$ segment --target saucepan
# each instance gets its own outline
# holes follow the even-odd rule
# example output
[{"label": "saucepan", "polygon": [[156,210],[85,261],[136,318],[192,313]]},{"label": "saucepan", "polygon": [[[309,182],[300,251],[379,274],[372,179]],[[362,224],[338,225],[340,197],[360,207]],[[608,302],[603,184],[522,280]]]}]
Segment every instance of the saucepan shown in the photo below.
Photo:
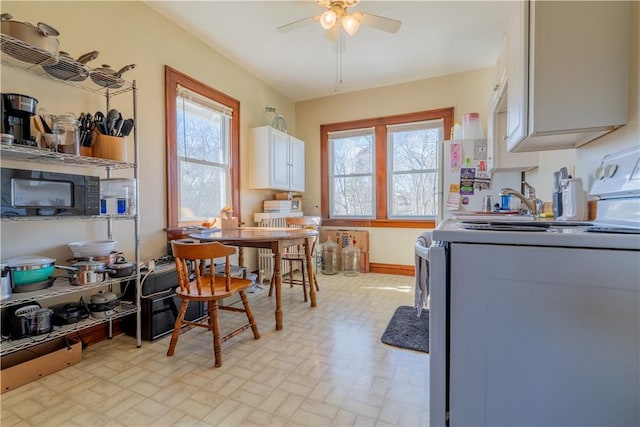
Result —
[{"label": "saucepan", "polygon": [[90,73],[90,76],[94,83],[103,87],[116,89],[124,85],[124,80],[121,75],[125,72],[135,68],[135,64],[127,65],[117,71],[113,69],[108,65],[104,64],[101,68],[97,68]]},{"label": "saucepan", "polygon": [[105,263],[89,260],[91,261],[83,261],[75,263],[70,267],[57,265],[54,267],[60,269],[67,271],[67,277],[71,285],[83,285],[91,283],[99,283],[105,280],[105,274],[111,271],[105,269]]},{"label": "saucepan", "polygon": [[60,33],[52,27],[43,23],[39,23],[35,26],[29,23],[11,20],[14,18],[8,13],[0,14],[1,24],[1,32],[17,40],[19,43],[3,43],[2,50],[11,56],[22,61],[42,65],[52,65],[58,63],[59,43],[57,37]]},{"label": "saucepan", "polygon": [[110,277],[115,278],[120,278],[130,276],[134,273],[135,267],[135,263],[131,262],[126,262],[125,257],[120,257],[116,262],[108,265],[108,273]]},{"label": "saucepan", "polygon": [[82,55],[76,60],[71,57],[67,52],[61,51],[59,57],[58,63],[54,65],[43,65],[43,69],[50,75],[61,80],[79,82],[86,80],[89,76],[89,69],[85,64],[90,61],[95,59],[99,56],[99,51],[93,51]]}]

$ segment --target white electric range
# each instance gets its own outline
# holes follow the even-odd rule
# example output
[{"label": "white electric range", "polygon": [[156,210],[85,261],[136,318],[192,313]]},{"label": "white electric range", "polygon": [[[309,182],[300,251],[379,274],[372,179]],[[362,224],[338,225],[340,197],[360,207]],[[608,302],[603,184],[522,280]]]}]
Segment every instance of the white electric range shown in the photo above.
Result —
[{"label": "white electric range", "polygon": [[640,425],[640,265],[640,148],[632,148],[606,157],[595,172],[590,195],[599,197],[597,217],[593,223],[567,223],[519,218],[513,221],[471,218],[445,220],[433,233],[434,244],[430,249],[430,425],[555,425],[572,426],[595,425]]}]

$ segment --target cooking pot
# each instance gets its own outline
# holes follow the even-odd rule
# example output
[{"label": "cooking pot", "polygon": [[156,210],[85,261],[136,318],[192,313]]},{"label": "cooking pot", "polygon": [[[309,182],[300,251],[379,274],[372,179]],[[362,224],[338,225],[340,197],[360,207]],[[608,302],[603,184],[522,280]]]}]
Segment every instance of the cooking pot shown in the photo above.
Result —
[{"label": "cooking pot", "polygon": [[90,300],[91,304],[88,304],[89,310],[93,318],[104,318],[115,314],[116,310],[120,303],[119,298],[116,294],[112,292],[101,291],[97,294],[91,295]]},{"label": "cooking pot", "polygon": [[12,297],[11,281],[9,271],[5,264],[0,264],[0,301],[3,301]]},{"label": "cooking pot", "polygon": [[105,275],[106,271],[104,270],[105,264],[101,262],[91,261],[82,261],[72,265],[71,267],[55,265],[56,268],[67,271],[67,277],[71,285],[83,285],[91,283],[99,283],[105,280]]},{"label": "cooking pot", "polygon": [[61,80],[79,82],[86,80],[89,76],[89,69],[85,64],[90,61],[96,59],[100,55],[98,51],[89,52],[81,56],[76,60],[71,57],[67,52],[61,51],[59,55],[59,60],[57,64],[53,65],[43,65],[43,69],[50,75]]},{"label": "cooking pot", "polygon": [[18,113],[23,116],[25,115],[32,116],[36,114],[38,100],[32,97],[26,95],[11,93],[2,94],[3,98],[3,102],[6,110],[14,113]]},{"label": "cooking pot", "polygon": [[21,22],[12,20],[12,15],[5,13],[0,15],[1,23],[1,32],[27,45],[22,45],[19,43],[4,43],[2,49],[6,53],[15,58],[30,63],[44,65],[52,65],[58,63],[59,42],[56,37],[59,35],[58,31],[48,25],[43,23],[39,23],[35,26],[29,23]]},{"label": "cooking pot", "polygon": [[[10,272],[12,287],[14,292],[24,292],[46,288],[52,285],[50,278],[54,270],[54,265],[55,259],[39,256],[24,256],[7,260],[6,265]],[[37,289],[30,286],[28,290],[20,288],[34,284]]]},{"label": "cooking pot", "polygon": [[93,81],[100,86],[108,88],[120,88],[124,83],[124,79],[120,76],[125,72],[135,68],[136,66],[135,64],[131,64],[124,67],[117,71],[113,69],[108,65],[104,64],[101,68],[97,68],[90,72],[90,76]]},{"label": "cooking pot", "polygon": [[135,263],[130,262],[126,262],[122,256],[114,263],[108,265],[108,272],[110,277],[115,278],[120,278],[130,276],[134,273],[135,267]]}]

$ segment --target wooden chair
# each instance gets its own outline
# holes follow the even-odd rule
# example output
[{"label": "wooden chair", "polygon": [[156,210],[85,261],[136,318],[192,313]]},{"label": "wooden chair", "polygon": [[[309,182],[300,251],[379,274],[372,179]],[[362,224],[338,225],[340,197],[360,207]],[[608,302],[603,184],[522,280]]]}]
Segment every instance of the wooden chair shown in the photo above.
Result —
[{"label": "wooden chair", "polygon": [[[294,251],[281,254],[282,261],[288,262],[289,266],[288,281],[291,288],[294,285],[301,285],[303,289],[304,301],[307,302],[307,267],[306,258],[303,245],[297,245]],[[287,227],[296,228],[308,228],[317,229],[320,222],[320,217],[286,217],[285,222]],[[302,278],[298,279],[294,278],[294,273],[295,269],[293,267],[294,263],[298,263]],[[275,279],[275,272],[274,271],[270,283],[269,296],[271,296],[273,291]],[[310,252],[313,253],[317,238],[317,236],[313,238]],[[314,271],[314,281],[316,290],[319,291],[318,283]]]},{"label": "wooden chair", "polygon": [[[255,339],[259,339],[260,335],[244,290],[253,285],[251,280],[231,277],[229,257],[235,253],[236,249],[217,242],[205,243],[192,243],[172,241],[171,244],[176,263],[179,285],[175,293],[183,300],[176,319],[167,356],[173,355],[180,333],[182,325],[203,327],[212,331],[215,357],[215,367],[222,366],[221,344],[225,341],[247,329],[251,328]],[[224,336],[220,336],[218,309],[223,310],[245,313],[249,321]],[[192,301],[207,301],[208,315],[205,319],[196,322],[188,321],[184,319],[188,304]],[[236,293],[240,295],[244,308],[222,306],[218,304],[218,300],[229,297]],[[216,277],[215,273],[214,258],[225,257],[226,262],[224,275]]]}]

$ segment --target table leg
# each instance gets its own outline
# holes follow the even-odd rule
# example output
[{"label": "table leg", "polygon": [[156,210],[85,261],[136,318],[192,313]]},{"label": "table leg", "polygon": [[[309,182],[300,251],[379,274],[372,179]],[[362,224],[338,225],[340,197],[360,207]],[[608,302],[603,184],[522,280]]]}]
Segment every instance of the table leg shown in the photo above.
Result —
[{"label": "table leg", "polygon": [[309,280],[310,302],[311,307],[316,307],[316,287],[314,278],[312,261],[311,256],[311,244],[312,246],[311,238],[307,238],[304,245],[305,251],[305,255],[307,268],[307,272]]},{"label": "table leg", "polygon": [[276,310],[275,309],[276,330],[283,330],[283,318],[281,296],[282,279],[281,262],[281,255],[279,249],[273,249],[274,257],[274,266],[275,288]]}]

